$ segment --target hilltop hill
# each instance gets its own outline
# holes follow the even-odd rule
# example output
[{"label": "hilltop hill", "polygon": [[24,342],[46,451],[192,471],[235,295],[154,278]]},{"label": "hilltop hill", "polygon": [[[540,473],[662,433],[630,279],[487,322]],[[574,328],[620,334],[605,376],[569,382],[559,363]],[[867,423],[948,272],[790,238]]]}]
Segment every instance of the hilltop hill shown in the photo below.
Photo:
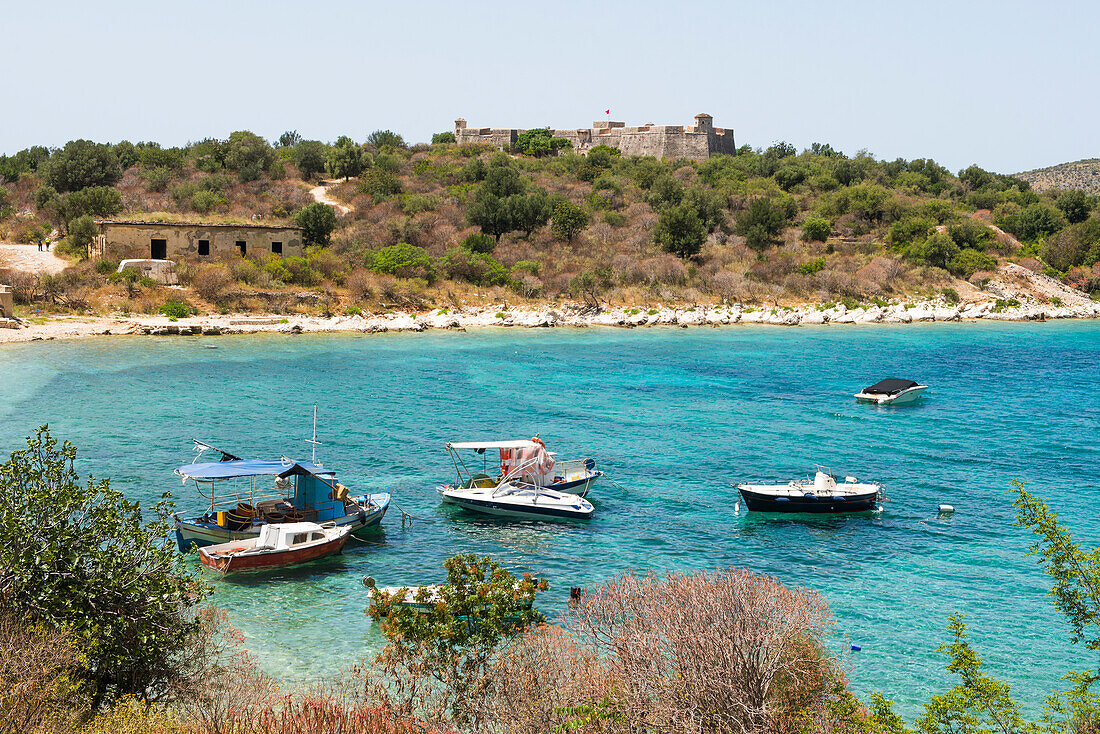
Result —
[{"label": "hilltop hill", "polygon": [[1017,174],[1018,177],[1029,182],[1034,190],[1041,192],[1052,189],[1080,189],[1091,194],[1100,194],[1100,158],[1093,158],[1060,164]]},{"label": "hilltop hill", "polygon": [[[614,147],[598,146],[583,155],[567,150],[457,144],[448,132],[431,144],[408,145],[397,133],[376,130],[363,144],[346,137],[331,145],[286,134],[274,145],[245,130],[222,140],[208,139],[179,149],[151,143],[105,145],[73,140],[62,149],[33,148],[0,158],[0,240],[31,244],[53,228],[68,236],[57,247],[74,265],[52,279],[9,265],[0,277],[13,284],[20,305],[78,307],[101,313],[154,313],[176,297],[204,312],[239,310],[329,313],[571,300],[620,305],[735,303],[774,307],[798,304],[910,303],[921,299],[1004,298],[985,288],[1008,262],[1061,279],[1067,285],[1100,296],[1100,209],[1095,196],[1036,191],[1024,179],[971,167],[955,175],[930,159],[882,161],[863,152],[851,157],[822,143],[800,152],[786,142],[698,161],[624,155]],[[186,293],[119,279],[114,261],[84,261],[95,227],[92,217],[300,223],[314,215],[313,222],[328,222],[302,257],[263,256],[181,259],[175,266]],[[339,181],[318,187],[322,173]]]}]

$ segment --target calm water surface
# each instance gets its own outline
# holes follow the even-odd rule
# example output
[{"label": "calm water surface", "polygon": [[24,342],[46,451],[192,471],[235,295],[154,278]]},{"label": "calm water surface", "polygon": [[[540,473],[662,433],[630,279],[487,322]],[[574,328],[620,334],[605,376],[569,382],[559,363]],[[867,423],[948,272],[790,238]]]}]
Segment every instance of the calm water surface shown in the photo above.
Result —
[{"label": "calm water surface", "polygon": [[[405,528],[394,509],[372,544],[351,544],[342,557],[298,569],[215,583],[215,600],[228,609],[269,671],[290,678],[317,679],[379,646],[365,612],[360,578],[369,574],[385,585],[438,582],[443,559],[459,551],[487,554],[552,581],[544,606],[549,613],[561,607],[572,585],[592,584],[627,569],[680,570],[742,565],[824,593],[837,619],[838,645],[860,644],[863,652],[846,656],[858,692],[883,691],[911,716],[922,697],[947,685],[935,647],[946,639],[947,615],[966,612],[975,643],[993,669],[1035,706],[1065,670],[1097,664],[1085,649],[1071,647],[1022,532],[1013,527],[1008,482],[1021,479],[1045,496],[1082,541],[1097,543],[1100,323],[1075,323],[800,328],[516,330],[405,335],[187,338],[121,337],[0,347],[0,456],[16,449],[41,422],[79,446],[79,470],[108,476],[132,498],[149,501],[172,489],[182,510],[202,509],[201,501],[171,470],[192,460],[189,437],[196,436],[248,458],[307,457],[312,405],[319,405],[322,460],[354,491],[385,488],[415,520]],[[530,436],[538,431],[561,456],[592,455],[623,489],[604,481],[593,492],[598,516],[587,524],[500,523],[441,507],[434,485],[454,476],[443,445],[448,440]],[[735,511],[734,480],[801,477],[817,464],[883,484],[890,499],[876,516],[782,519]],[[918,379],[933,386],[922,404],[905,409],[856,405],[851,393],[887,375]],[[959,508],[953,517],[937,517],[940,502]]]}]

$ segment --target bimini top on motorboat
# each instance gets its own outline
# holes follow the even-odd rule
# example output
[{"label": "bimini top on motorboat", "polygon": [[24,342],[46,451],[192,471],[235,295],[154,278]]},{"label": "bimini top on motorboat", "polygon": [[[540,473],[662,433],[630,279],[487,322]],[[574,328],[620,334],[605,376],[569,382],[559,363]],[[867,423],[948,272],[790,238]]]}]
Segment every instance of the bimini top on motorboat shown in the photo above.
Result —
[{"label": "bimini top on motorboat", "polygon": [[735,485],[750,511],[797,513],[848,513],[877,510],[882,488],[877,483],[859,483],[855,477],[847,477],[843,483],[838,483],[833,476],[819,468],[813,480],[795,480],[784,484],[772,485],[743,483]]},{"label": "bimini top on motorboat", "polygon": [[[565,492],[563,488],[583,488],[584,493],[602,473],[595,470],[595,464],[590,459],[578,463],[578,469],[570,474],[562,473],[552,454],[546,451],[543,442],[537,438],[530,440],[459,442],[446,444],[456,470],[456,483],[437,488],[444,501],[475,511],[498,516],[543,519],[589,519],[595,508],[581,495]],[[500,451],[500,473],[497,477],[489,476],[487,465],[480,474],[468,470],[459,450],[473,450],[481,455],[492,448]]]},{"label": "bimini top on motorboat", "polygon": [[346,526],[325,528],[318,524],[309,522],[270,524],[261,527],[257,537],[200,548],[200,558],[203,565],[221,573],[278,568],[295,565],[326,557],[340,552],[346,543],[352,528]]},{"label": "bimini top on motorboat", "polygon": [[[314,522],[326,527],[345,527],[357,536],[378,525],[384,516],[390,502],[388,492],[349,497],[348,488],[336,481],[335,473],[311,462],[300,462],[284,457],[278,461],[244,460],[214,448],[223,456],[222,461],[184,465],[174,471],[185,482],[193,481],[200,494],[209,503],[205,514],[177,519],[176,536],[180,550],[185,552],[193,546],[206,546],[256,538],[267,524]],[[196,441],[199,448],[212,449],[209,445]]]},{"label": "bimini top on motorboat", "polygon": [[888,378],[864,389],[854,396],[859,402],[870,402],[881,405],[893,405],[910,403],[918,399],[927,387],[911,380]]}]

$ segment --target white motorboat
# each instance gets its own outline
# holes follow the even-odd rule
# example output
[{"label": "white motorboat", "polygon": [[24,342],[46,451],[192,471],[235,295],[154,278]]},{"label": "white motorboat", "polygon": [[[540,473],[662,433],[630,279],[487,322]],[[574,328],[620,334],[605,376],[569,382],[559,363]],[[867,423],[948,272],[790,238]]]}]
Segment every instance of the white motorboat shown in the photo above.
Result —
[{"label": "white motorboat", "polygon": [[[455,465],[457,477],[455,483],[439,487],[438,491],[444,502],[457,505],[472,511],[503,517],[554,520],[591,518],[595,508],[583,496],[563,491],[558,486],[584,486],[584,492],[601,473],[594,471],[594,464],[582,467],[586,475],[566,483],[556,471],[556,461],[537,437],[531,440],[491,441],[448,443],[446,447]],[[469,448],[482,455],[488,450],[499,449],[501,456],[501,475],[495,478],[485,472],[471,473],[458,451]]]},{"label": "white motorboat", "polygon": [[928,387],[911,380],[888,378],[864,389],[854,396],[859,402],[868,402],[880,405],[895,405],[911,403],[917,400]]},{"label": "white motorboat", "polygon": [[876,483],[861,483],[854,477],[847,477],[841,484],[829,473],[819,468],[813,480],[796,480],[783,484],[758,484],[744,483],[735,485],[750,511],[797,513],[850,513],[877,510],[882,488]]}]

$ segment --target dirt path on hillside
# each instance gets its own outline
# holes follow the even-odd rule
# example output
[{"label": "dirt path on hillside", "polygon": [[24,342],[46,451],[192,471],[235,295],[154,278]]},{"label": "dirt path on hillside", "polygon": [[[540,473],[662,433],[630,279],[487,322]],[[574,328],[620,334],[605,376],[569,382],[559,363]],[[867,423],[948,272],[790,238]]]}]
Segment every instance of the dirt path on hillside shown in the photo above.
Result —
[{"label": "dirt path on hillside", "polygon": [[322,203],[333,207],[338,214],[347,214],[351,211],[350,207],[335,200],[328,196],[328,188],[339,182],[333,181],[322,181],[320,185],[311,189],[310,193],[316,202]]},{"label": "dirt path on hillside", "polygon": [[39,251],[36,244],[22,244],[0,243],[0,268],[8,268],[26,272],[56,274],[60,272],[70,265],[69,262],[59,257],[52,251]]}]

